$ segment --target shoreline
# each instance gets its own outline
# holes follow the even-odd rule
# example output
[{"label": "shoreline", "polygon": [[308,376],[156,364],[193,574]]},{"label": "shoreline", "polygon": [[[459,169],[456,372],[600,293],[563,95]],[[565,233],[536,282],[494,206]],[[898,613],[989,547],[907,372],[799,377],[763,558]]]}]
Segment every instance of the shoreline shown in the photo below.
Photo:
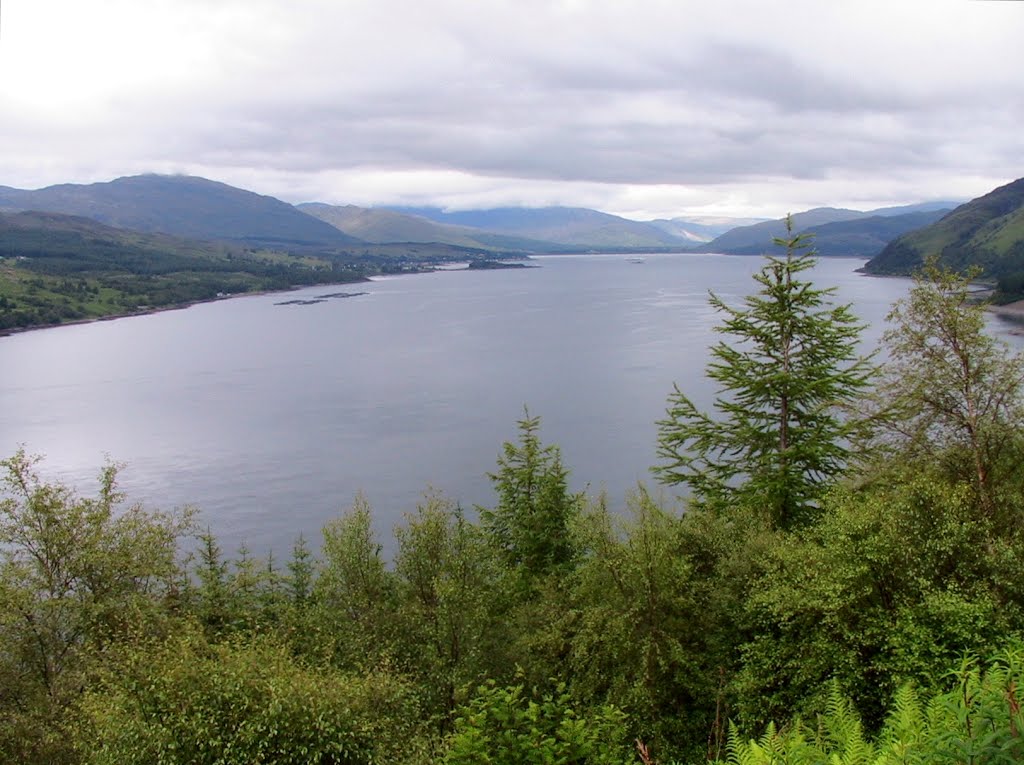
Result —
[{"label": "shoreline", "polygon": [[988,305],[987,310],[1000,318],[1017,326],[1013,329],[1009,330],[1010,334],[1024,336],[1024,300],[1019,300],[1012,303],[1001,305]]},{"label": "shoreline", "polygon": [[360,284],[372,281],[371,277],[363,277],[358,279],[344,282],[328,282],[306,285],[300,285],[279,290],[265,290],[219,295],[212,298],[149,308],[89,318],[78,319],[52,324],[46,324],[0,330],[0,339],[29,332],[61,328],[156,314],[166,312],[185,309],[194,306],[239,298],[283,294],[309,288],[339,286],[350,284]]}]

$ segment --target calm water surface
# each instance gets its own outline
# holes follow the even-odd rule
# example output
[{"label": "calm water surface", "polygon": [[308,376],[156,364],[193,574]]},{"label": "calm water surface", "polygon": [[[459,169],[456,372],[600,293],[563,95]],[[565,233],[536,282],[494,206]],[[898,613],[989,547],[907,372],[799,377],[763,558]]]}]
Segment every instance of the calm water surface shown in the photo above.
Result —
[{"label": "calm water surface", "polygon": [[[717,315],[706,305],[709,288],[733,305],[756,286],[749,276],[762,266],[761,259],[707,255],[650,255],[639,265],[622,256],[546,256],[532,269],[427,274],[380,279],[367,285],[305,289],[296,293],[238,298],[154,315],[32,332],[0,339],[0,454],[9,455],[21,444],[46,457],[42,472],[88,489],[105,456],[127,463],[121,482],[132,498],[162,509],[193,503],[229,551],[244,542],[257,554],[286,553],[299,532],[316,541],[323,523],[349,505],[358,490],[369,498],[382,539],[431,486],[468,507],[493,501],[486,472],[493,469],[502,441],[513,438],[525,404],[543,419],[542,438],[560,445],[575,488],[605,489],[618,505],[655,462],[656,425],[674,381],[704,405],[713,395],[702,375]],[[869,278],[854,273],[861,260],[822,260],[813,275],[818,285],[833,286],[869,326],[864,342],[874,345],[891,302],[906,293],[907,280]],[[340,289],[369,294],[304,306],[274,304],[286,299],[311,297]],[[1024,339],[1009,337],[1007,324],[993,327],[1021,349]]]}]

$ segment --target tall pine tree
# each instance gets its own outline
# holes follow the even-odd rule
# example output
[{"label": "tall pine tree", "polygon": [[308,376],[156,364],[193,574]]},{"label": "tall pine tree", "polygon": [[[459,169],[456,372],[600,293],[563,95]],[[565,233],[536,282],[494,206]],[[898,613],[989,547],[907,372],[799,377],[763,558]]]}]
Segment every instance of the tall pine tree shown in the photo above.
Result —
[{"label": "tall pine tree", "polygon": [[697,504],[721,508],[743,501],[764,511],[772,526],[790,528],[814,516],[823,487],[845,467],[860,424],[848,411],[872,376],[873,366],[857,350],[861,326],[846,306],[831,303],[833,289],[818,289],[801,275],[815,265],[809,234],[793,235],[791,219],[787,219],[787,237],[773,240],[785,250],[785,257],[770,257],[754,278],[761,288],[738,308],[730,307],[712,292],[709,302],[725,319],[715,330],[729,337],[713,346],[705,374],[719,385],[712,413],[701,411],[676,385],[669,399],[666,419],[659,421],[658,455],[665,461],[654,470],[663,483],[688,485]]}]

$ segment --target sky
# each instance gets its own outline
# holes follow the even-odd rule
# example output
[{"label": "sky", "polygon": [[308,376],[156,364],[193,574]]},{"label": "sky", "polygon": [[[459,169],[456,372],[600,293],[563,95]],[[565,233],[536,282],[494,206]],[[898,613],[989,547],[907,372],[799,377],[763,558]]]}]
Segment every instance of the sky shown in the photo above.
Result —
[{"label": "sky", "polygon": [[787,0],[783,2],[708,0],[0,0],[0,185],[34,189],[57,183],[88,183],[146,172],[195,174],[284,199],[360,205],[432,205],[450,209],[560,205],[588,207],[632,218],[740,216],[774,217],[818,206],[870,208],[932,200],[973,198],[1024,175],[1024,3],[1007,0]]}]

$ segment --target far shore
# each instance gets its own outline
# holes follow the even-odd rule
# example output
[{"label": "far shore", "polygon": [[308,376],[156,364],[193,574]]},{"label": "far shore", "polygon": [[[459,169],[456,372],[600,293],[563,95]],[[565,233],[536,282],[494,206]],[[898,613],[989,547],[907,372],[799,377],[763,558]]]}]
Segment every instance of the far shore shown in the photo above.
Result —
[{"label": "far shore", "polygon": [[1018,328],[1011,330],[1011,334],[1024,335],[1024,300],[1020,300],[1004,305],[990,305],[988,308],[992,313],[1004,319],[1022,325]]},{"label": "far shore", "polygon": [[224,294],[207,299],[190,301],[162,306],[147,307],[108,315],[73,320],[49,324],[44,324],[0,330],[0,338],[33,331],[110,321],[118,319],[150,315],[170,311],[181,310],[197,305],[238,298],[283,294],[316,287],[324,288],[370,282],[369,276],[343,282],[330,282],[306,285],[299,285],[279,290],[265,290]]}]

